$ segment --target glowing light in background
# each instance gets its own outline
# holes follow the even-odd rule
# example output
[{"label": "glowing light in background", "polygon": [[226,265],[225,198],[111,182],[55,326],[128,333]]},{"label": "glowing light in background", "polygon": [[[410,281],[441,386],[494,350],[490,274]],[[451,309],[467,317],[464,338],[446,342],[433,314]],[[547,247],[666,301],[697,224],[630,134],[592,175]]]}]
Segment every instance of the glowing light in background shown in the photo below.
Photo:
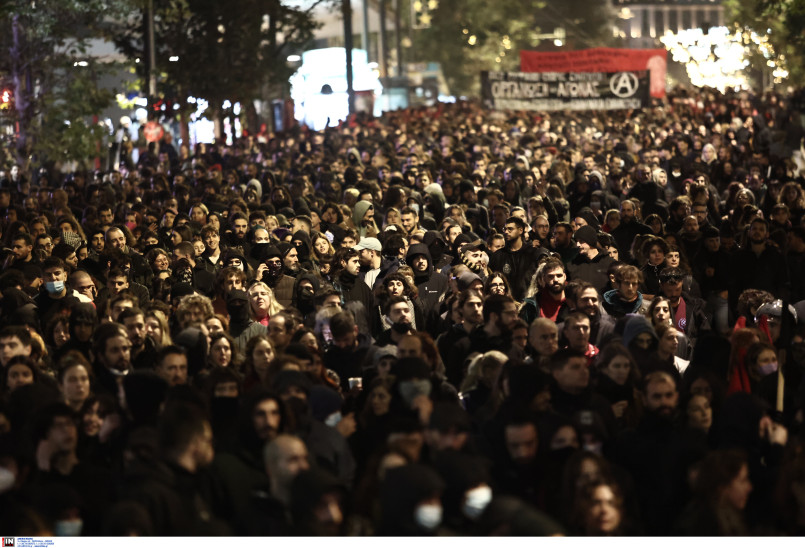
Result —
[{"label": "glowing light in background", "polygon": [[675,61],[685,65],[689,79],[693,85],[714,87],[723,92],[727,89],[746,89],[750,86],[745,72],[750,63],[749,58],[753,52],[760,52],[767,61],[767,66],[774,69],[772,75],[774,84],[781,83],[788,76],[783,55],[776,55],[767,35],[759,35],[753,31],[737,27],[732,32],[726,27],[713,27],[706,33],[701,29],[689,29],[674,33],[667,31],[660,39]]}]

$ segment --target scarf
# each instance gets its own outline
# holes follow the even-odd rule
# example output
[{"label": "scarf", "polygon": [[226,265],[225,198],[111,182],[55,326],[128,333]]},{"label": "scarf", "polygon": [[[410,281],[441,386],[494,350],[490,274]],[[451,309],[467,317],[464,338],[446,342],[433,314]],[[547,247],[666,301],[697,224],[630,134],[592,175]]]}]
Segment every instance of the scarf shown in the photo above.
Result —
[{"label": "scarf", "polygon": [[558,300],[554,299],[550,293],[546,289],[539,297],[539,308],[542,315],[547,318],[555,322],[557,319],[559,311],[565,300],[563,299]]},{"label": "scarf", "polygon": [[[740,392],[751,393],[751,386],[749,377],[745,362],[745,357],[748,349],[739,349],[738,357],[738,361],[734,369],[731,373],[727,394],[729,395],[736,392]],[[740,317],[734,326],[734,330],[740,329],[746,327],[746,318]]]}]

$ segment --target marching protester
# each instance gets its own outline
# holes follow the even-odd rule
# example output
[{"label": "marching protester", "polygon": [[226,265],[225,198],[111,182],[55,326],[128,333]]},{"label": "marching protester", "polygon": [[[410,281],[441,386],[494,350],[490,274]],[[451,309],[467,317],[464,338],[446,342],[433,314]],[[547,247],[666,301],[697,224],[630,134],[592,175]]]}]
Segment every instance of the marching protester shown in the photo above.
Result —
[{"label": "marching protester", "polygon": [[360,115],[317,133],[305,127],[188,151],[185,163],[171,163],[167,152],[122,171],[71,174],[16,166],[16,183],[1,173],[3,247],[0,258],[0,528],[5,535],[319,535],[642,534],[802,534],[805,395],[805,303],[801,289],[804,171],[786,154],[770,154],[765,134],[800,135],[790,96],[685,91],[641,110],[494,113],[470,102],[399,110],[370,121]]}]

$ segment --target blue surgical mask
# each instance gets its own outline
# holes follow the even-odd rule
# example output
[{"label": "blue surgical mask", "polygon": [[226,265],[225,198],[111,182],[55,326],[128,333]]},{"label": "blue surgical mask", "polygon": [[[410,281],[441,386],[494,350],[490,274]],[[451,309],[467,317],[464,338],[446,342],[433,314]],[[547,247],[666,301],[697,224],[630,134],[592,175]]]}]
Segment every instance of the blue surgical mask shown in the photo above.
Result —
[{"label": "blue surgical mask", "polygon": [[65,281],[55,281],[53,282],[46,282],[45,287],[48,292],[52,294],[59,294],[64,290],[65,286]]},{"label": "blue surgical mask", "polygon": [[766,376],[776,372],[778,368],[778,362],[773,362],[759,367],[759,372],[761,376]]}]

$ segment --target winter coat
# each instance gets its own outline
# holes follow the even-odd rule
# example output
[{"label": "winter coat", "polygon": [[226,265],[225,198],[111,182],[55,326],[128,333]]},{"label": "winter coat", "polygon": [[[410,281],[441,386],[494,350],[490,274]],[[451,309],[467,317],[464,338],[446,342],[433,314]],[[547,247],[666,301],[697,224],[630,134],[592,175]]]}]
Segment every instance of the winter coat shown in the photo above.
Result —
[{"label": "winter coat", "polygon": [[438,312],[440,304],[443,301],[448,290],[448,277],[434,270],[434,263],[429,250],[427,246],[423,244],[416,244],[409,247],[406,257],[406,263],[411,265],[415,256],[424,255],[428,262],[428,270],[424,273],[415,273],[415,283],[419,292],[419,298],[422,303],[425,316],[427,322],[429,317]]},{"label": "winter coat", "polygon": [[508,278],[513,298],[519,302],[524,301],[529,286],[538,266],[539,259],[549,252],[542,247],[536,248],[525,243],[518,252],[512,251],[507,247],[501,248],[490,257],[489,270],[503,272]]},{"label": "winter coat", "polygon": [[625,302],[620,299],[618,295],[618,290],[613,289],[604,293],[603,306],[607,313],[616,318],[620,318],[628,314],[634,314],[643,313],[647,307],[644,302],[642,294],[638,292],[638,296],[636,300],[632,302]]},{"label": "winter coat", "polygon": [[609,280],[607,272],[614,260],[605,253],[599,252],[593,259],[589,259],[586,255],[580,253],[571,261],[567,268],[568,278],[571,280],[582,280],[591,283],[600,293],[609,285]]}]

